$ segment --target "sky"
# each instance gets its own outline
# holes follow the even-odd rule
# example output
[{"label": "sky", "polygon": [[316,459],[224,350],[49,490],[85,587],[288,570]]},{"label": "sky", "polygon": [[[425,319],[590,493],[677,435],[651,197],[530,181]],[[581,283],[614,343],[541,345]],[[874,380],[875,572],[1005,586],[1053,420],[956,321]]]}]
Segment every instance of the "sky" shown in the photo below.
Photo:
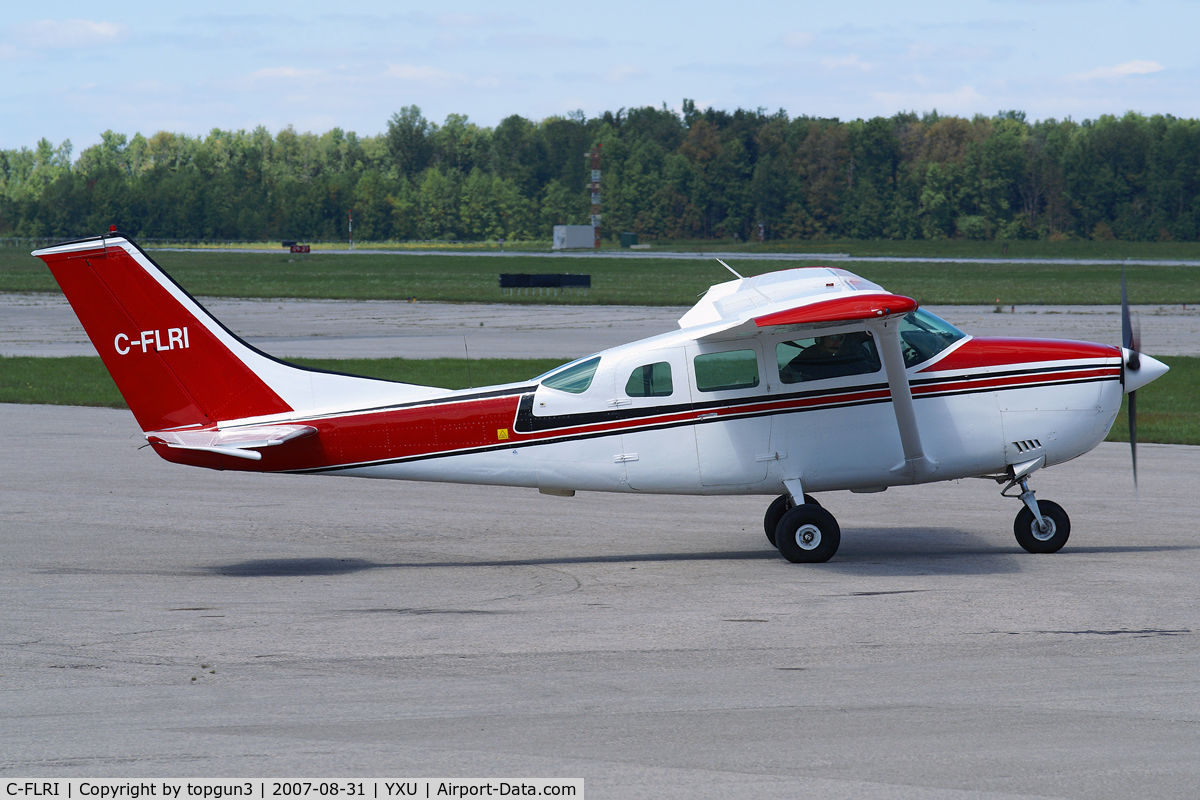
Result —
[{"label": "sky", "polygon": [[161,130],[197,136],[215,129],[326,131],[336,127],[365,136],[383,133],[392,114],[413,104],[434,124],[455,113],[488,128],[514,113],[535,121],[580,110],[590,118],[607,111],[651,105],[679,110],[685,97],[701,108],[783,110],[791,117],[871,118],[909,111],[969,116],[1023,110],[1028,119],[1088,119],[1131,111],[1200,119],[1200,0],[939,0],[905,3],[858,0],[756,0],[745,2],[630,0],[556,2],[263,2],[222,0],[181,4],[129,0],[111,5],[62,0],[53,4],[11,3],[0,20],[0,149],[33,148],[43,136],[56,146],[70,139],[76,157],[105,131],[149,136]]}]

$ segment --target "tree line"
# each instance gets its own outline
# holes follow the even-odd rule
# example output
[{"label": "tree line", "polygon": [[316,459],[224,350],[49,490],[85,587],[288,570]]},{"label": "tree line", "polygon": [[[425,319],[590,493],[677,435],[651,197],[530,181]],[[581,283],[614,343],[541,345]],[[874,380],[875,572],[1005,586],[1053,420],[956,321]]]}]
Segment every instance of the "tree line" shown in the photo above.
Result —
[{"label": "tree line", "polygon": [[166,132],[128,137],[110,130],[73,160],[71,142],[0,151],[0,236],[71,238],[117,227],[138,237],[213,240],[346,240],[351,214],[355,240],[546,240],[555,224],[588,224],[592,212],[586,151],[601,145],[603,233],[609,237],[628,230],[648,239],[944,239],[1098,239],[1195,241],[1200,233],[1200,120],[1130,113],[1091,120],[1029,120],[1017,110],[970,118],[912,113],[850,121],[743,110],[700,109],[686,99],[680,112],[654,107],[625,109],[589,119],[581,112],[534,122],[514,114],[490,129],[454,113],[437,125],[411,105],[392,115],[381,135],[362,136],[336,128],[324,133],[215,130],[198,137]]}]

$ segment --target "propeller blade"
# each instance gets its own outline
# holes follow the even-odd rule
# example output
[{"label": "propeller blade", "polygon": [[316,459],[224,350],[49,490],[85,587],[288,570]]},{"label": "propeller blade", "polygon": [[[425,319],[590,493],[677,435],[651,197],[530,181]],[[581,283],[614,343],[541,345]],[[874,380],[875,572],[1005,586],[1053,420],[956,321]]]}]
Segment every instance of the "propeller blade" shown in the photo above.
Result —
[{"label": "propeller blade", "polygon": [[[1140,345],[1140,327],[1131,317],[1126,284],[1125,269],[1122,265],[1121,290],[1122,345],[1126,354],[1125,365],[1126,374],[1131,371],[1135,373],[1141,368]],[[1136,494],[1137,488],[1137,456],[1136,452],[1137,436],[1137,418],[1136,389],[1128,392],[1128,401],[1127,410],[1131,451],[1133,481]],[[1126,381],[1126,389],[1131,384]]]},{"label": "propeller blade", "polygon": [[1130,352],[1125,366],[1135,371],[1140,368],[1140,331],[1131,318],[1130,310],[1127,293],[1125,270],[1122,265],[1121,287],[1122,347]]},{"label": "propeller blade", "polygon": [[1132,354],[1129,360],[1131,368],[1137,371],[1141,366],[1140,341],[1140,322],[1138,316],[1133,316],[1131,320],[1131,326],[1132,330],[1130,351],[1131,350]]},{"label": "propeller blade", "polygon": [[1121,281],[1121,310],[1122,332],[1122,347],[1132,350],[1132,335],[1129,306],[1127,292],[1125,272],[1124,266],[1122,266]]},{"label": "propeller blade", "polygon": [[1137,476],[1137,410],[1136,399],[1137,391],[1129,392],[1127,409],[1129,426],[1129,438],[1131,446],[1132,464],[1132,470],[1134,487],[1136,492],[1138,483]]}]

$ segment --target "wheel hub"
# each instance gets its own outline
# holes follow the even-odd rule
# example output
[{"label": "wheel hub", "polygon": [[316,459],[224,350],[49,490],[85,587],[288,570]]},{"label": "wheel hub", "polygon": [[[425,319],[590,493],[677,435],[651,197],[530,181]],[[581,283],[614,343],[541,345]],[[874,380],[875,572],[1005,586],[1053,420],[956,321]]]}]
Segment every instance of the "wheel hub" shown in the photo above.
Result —
[{"label": "wheel hub", "polygon": [[796,541],[799,547],[805,550],[812,550],[820,545],[821,537],[821,531],[817,526],[810,524],[805,524],[796,530]]},{"label": "wheel hub", "polygon": [[1054,522],[1051,518],[1044,516],[1045,524],[1044,528],[1040,527],[1035,519],[1031,526],[1031,533],[1034,538],[1039,541],[1047,541],[1053,538],[1056,532],[1056,527]]}]

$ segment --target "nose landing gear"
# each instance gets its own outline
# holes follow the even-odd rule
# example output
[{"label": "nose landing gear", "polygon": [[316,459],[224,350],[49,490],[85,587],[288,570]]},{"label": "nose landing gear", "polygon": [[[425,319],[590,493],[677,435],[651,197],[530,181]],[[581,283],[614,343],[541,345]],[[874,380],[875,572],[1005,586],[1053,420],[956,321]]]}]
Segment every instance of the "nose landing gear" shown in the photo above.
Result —
[{"label": "nose landing gear", "polygon": [[1070,519],[1064,510],[1056,503],[1044,500],[1038,501],[1033,490],[1028,488],[1028,476],[1015,477],[1001,493],[1004,497],[1014,497],[1008,491],[1018,485],[1022,491],[1017,497],[1025,504],[1014,520],[1014,531],[1017,542],[1030,553],[1054,553],[1061,549],[1067,542],[1070,532]]}]

